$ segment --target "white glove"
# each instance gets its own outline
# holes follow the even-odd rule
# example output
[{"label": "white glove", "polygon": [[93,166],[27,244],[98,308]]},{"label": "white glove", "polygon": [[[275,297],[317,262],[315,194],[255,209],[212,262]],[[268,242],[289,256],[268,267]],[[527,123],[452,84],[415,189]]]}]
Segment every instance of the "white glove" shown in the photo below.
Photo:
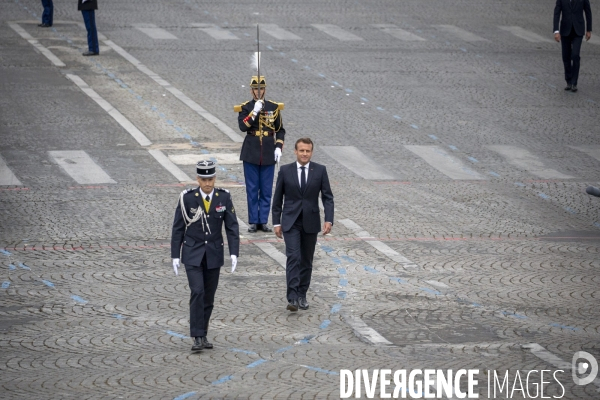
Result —
[{"label": "white glove", "polygon": [[252,112],[253,118],[254,119],[262,109],[264,105],[264,104],[263,100],[260,100],[256,101],[254,108]]},{"label": "white glove", "polygon": [[174,272],[177,277],[178,274],[178,269],[180,266],[180,259],[178,258],[174,258],[173,261],[173,266]]},{"label": "white glove", "polygon": [[275,162],[278,163],[281,157],[282,153],[281,149],[280,148],[276,148],[274,154]]},{"label": "white glove", "polygon": [[231,255],[231,261],[232,263],[231,272],[232,274],[235,270],[237,265],[237,256],[235,255]]}]

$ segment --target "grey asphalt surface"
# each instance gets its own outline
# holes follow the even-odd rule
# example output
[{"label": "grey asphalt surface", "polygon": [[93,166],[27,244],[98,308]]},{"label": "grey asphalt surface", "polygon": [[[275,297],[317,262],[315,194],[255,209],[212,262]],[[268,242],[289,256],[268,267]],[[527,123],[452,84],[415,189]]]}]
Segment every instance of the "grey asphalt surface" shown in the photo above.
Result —
[{"label": "grey asphalt surface", "polygon": [[[340,369],[476,369],[525,373],[557,366],[523,346],[535,342],[568,364],[576,351],[586,351],[600,361],[600,199],[585,194],[587,185],[600,186],[600,35],[583,44],[578,93],[565,92],[559,44],[552,39],[553,2],[423,1],[207,2],[188,0],[100,2],[96,23],[102,35],[100,57],[84,57],[86,34],[74,1],[56,0],[53,28],[37,28],[42,9],[39,0],[8,0],[0,2],[0,178],[10,171],[23,185],[0,184],[0,398],[88,399],[113,398],[167,399],[230,398],[340,398]],[[293,162],[293,141],[307,135],[316,141],[314,160],[327,165],[337,209],[332,235],[319,238],[308,311],[290,314],[285,310],[285,271],[279,263],[286,246],[273,235],[242,232],[241,254],[235,274],[223,268],[209,335],[216,348],[190,354],[187,279],[172,273],[169,248],[171,223],[179,192],[193,183],[178,180],[148,152],[157,149],[172,160],[185,155],[238,154],[240,145],[109,46],[114,43],[235,132],[239,132],[233,106],[249,99],[250,57],[255,48],[256,24],[275,24],[302,39],[284,41],[261,31],[262,71],[268,79],[267,98],[285,103],[283,118],[287,133],[282,162]],[[116,183],[77,183],[48,152],[82,150]],[[360,169],[330,156],[324,146],[352,146],[394,179],[363,179]],[[241,164],[222,164],[217,180],[231,191],[239,219],[248,223]],[[76,75],[144,134],[153,144],[142,147],[123,127],[67,77]],[[564,374],[565,399],[600,399],[600,380],[582,387],[574,384],[569,369]],[[315,28],[312,24],[334,24],[364,40],[341,41]],[[388,23],[426,40],[403,41],[375,26]],[[192,24],[211,24],[236,36],[239,40],[218,40]],[[152,23],[177,39],[154,39],[133,25]],[[479,179],[453,179],[439,160],[445,160]],[[500,27],[520,27],[547,40],[527,41]],[[469,42],[439,26],[454,25],[483,39]],[[406,146],[432,146],[434,158],[425,159]],[[48,49],[66,65],[58,68],[33,45]],[[359,320],[386,341],[378,343],[358,328]],[[181,171],[193,178],[194,165],[180,164]],[[13,27],[23,28],[33,39],[25,40]],[[488,394],[483,373],[478,392]],[[549,394],[560,395],[560,388],[550,384]],[[600,15],[598,2],[591,2],[594,16]],[[498,398],[526,398],[519,392]],[[531,156],[516,160],[522,150]]]}]

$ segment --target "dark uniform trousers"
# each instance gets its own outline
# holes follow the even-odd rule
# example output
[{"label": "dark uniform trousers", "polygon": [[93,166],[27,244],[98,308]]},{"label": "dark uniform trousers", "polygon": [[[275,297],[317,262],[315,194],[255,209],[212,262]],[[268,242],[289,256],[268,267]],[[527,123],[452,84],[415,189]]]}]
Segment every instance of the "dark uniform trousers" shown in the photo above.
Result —
[{"label": "dark uniform trousers", "polygon": [[287,297],[288,301],[300,298],[305,298],[311,281],[313,257],[317,241],[318,233],[306,233],[302,226],[302,214],[301,212],[289,231],[283,232],[284,240],[286,247],[286,255],[287,259],[286,264]]},{"label": "dark uniform trousers", "polygon": [[185,265],[186,272],[191,293],[189,305],[190,309],[190,335],[193,337],[199,337],[206,336],[208,330],[208,326],[214,305],[214,299],[218,284],[220,273],[220,268],[207,269],[207,265],[206,254],[205,254],[200,266]]},{"label": "dark uniform trousers", "polygon": [[580,66],[580,53],[583,37],[576,34],[574,26],[568,36],[561,36],[562,56],[565,74],[565,79],[568,84],[577,85]]},{"label": "dark uniform trousers", "polygon": [[44,9],[42,15],[42,23],[51,26],[53,25],[53,1],[51,0],[42,0],[42,5]]}]

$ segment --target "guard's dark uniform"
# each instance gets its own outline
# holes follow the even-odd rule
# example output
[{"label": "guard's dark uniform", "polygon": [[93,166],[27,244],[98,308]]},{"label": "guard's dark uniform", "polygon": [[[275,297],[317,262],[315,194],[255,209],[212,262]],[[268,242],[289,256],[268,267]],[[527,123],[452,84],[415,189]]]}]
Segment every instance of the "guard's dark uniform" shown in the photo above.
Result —
[{"label": "guard's dark uniform", "polygon": [[260,113],[253,121],[252,113],[256,100],[251,101],[235,106],[234,110],[239,113],[238,120],[240,130],[246,133],[239,160],[243,160],[248,207],[249,224],[266,224],[269,217],[275,165],[274,153],[276,148],[282,149],[285,137],[285,130],[282,123],[281,113],[285,104],[266,100]]},{"label": "guard's dark uniform", "polygon": [[[180,258],[185,267],[191,292],[190,303],[190,337],[206,337],[209,321],[214,304],[214,297],[218,284],[220,268],[224,263],[224,244],[222,232],[223,223],[225,227],[230,255],[239,256],[239,227],[230,194],[226,189],[215,188],[212,194],[209,210],[206,216],[206,220],[201,219],[192,223],[186,228],[186,223],[182,215],[180,202],[176,208],[172,231],[171,248],[171,258]],[[183,201],[186,212],[189,218],[193,218],[198,207],[205,207],[203,199],[205,195],[200,188],[186,190],[183,196]]]}]

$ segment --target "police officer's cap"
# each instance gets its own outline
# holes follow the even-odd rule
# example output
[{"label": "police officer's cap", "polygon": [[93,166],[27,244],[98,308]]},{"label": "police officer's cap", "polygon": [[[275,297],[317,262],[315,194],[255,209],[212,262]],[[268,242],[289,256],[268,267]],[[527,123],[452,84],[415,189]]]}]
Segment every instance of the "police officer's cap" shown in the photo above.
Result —
[{"label": "police officer's cap", "polygon": [[200,160],[196,165],[197,176],[201,178],[210,178],[215,176],[216,174],[216,163],[210,160]]},{"label": "police officer's cap", "polygon": [[261,88],[265,88],[266,86],[266,84],[265,77],[261,75],[260,77],[260,81],[259,82],[258,76],[252,76],[250,84],[251,89],[252,88],[258,88],[259,85],[259,83]]}]

